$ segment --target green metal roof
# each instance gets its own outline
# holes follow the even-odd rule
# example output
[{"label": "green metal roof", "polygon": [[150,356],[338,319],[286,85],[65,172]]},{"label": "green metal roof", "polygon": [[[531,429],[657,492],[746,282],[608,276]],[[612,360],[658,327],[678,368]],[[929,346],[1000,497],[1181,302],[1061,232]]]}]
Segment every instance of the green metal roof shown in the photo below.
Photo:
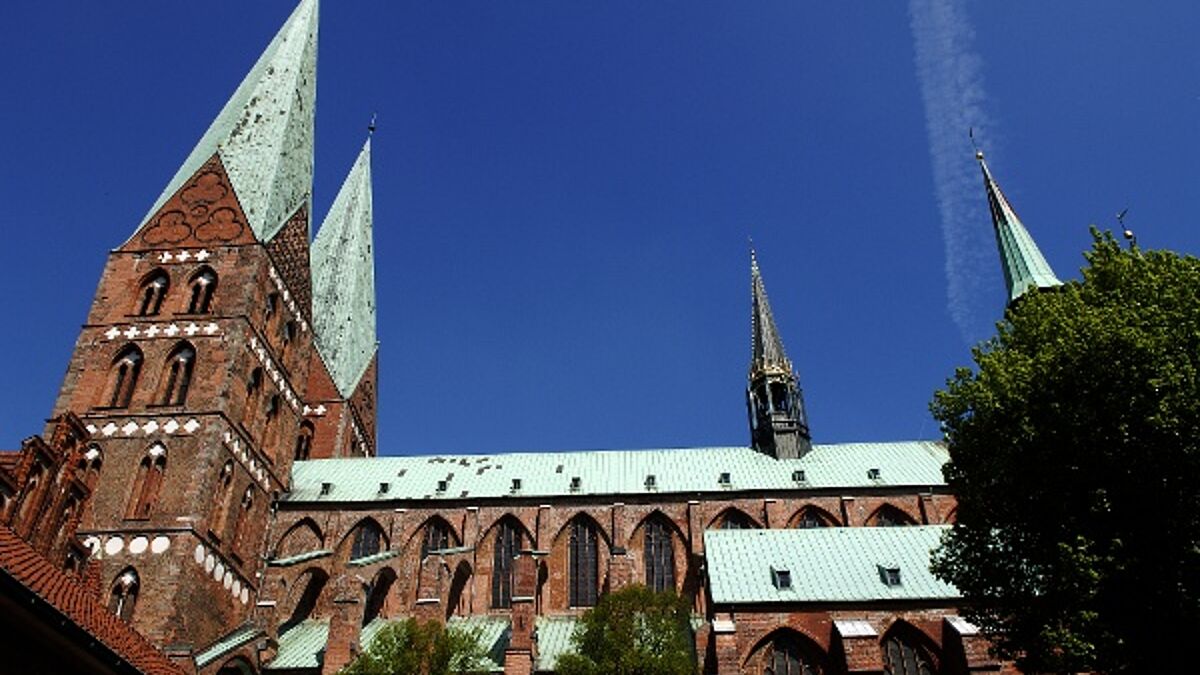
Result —
[{"label": "green metal roof", "polygon": [[328,620],[308,619],[293,626],[279,635],[277,653],[274,659],[266,666],[266,670],[311,669],[320,667],[319,654],[324,650],[329,630]]},{"label": "green metal roof", "polygon": [[318,9],[318,0],[302,0],[223,108],[146,215],[143,224],[157,212],[213,154],[219,154],[250,225],[261,242],[269,241],[300,206],[308,203],[311,193],[313,161],[313,127],[315,104]]},{"label": "green metal roof", "polygon": [[275,567],[285,567],[325,557],[332,554],[332,550],[324,549],[305,552],[283,558],[268,560],[267,565]]},{"label": "green metal roof", "polygon": [[371,152],[368,138],[321,226],[311,249],[313,288],[313,320],[318,348],[340,393],[345,397],[351,396],[376,352],[376,307],[372,234],[373,216],[370,160]]},{"label": "green metal roof", "polygon": [[[897,527],[840,527],[782,530],[707,530],[704,535],[709,584],[714,604],[882,601],[887,600],[956,599],[961,596],[954,587],[935,578],[929,570],[930,555],[949,525]],[[772,570],[788,570],[791,578],[791,589],[781,589],[776,586]],[[888,586],[883,580],[880,567],[900,569],[900,584]]]},{"label": "green metal roof", "polygon": [[536,617],[535,628],[537,632],[537,659],[535,665],[535,671],[554,671],[558,658],[563,654],[575,651],[571,638],[579,621],[576,617]]},{"label": "green metal roof", "polygon": [[992,176],[981,153],[977,153],[983,175],[1004,275],[1011,303],[1030,289],[1055,287],[1062,284],[1057,277]]},{"label": "green metal roof", "polygon": [[[516,498],[599,495],[726,493],[739,491],[931,486],[945,485],[940,468],[949,460],[943,444],[927,441],[818,445],[800,459],[776,459],[746,447],[725,447],[651,450],[350,458],[303,461],[292,465],[292,490],[285,499],[291,503]],[[880,479],[868,479],[869,469],[880,469]],[[646,488],[646,477],[655,476],[654,489]],[[723,472],[729,475],[728,486],[719,481]],[[803,483],[793,479],[796,471],[803,472]],[[323,483],[331,485],[328,494],[322,494]],[[578,489],[572,489],[572,478],[579,478]],[[514,478],[520,481],[519,489],[514,490]],[[387,491],[380,490],[382,483],[389,483]]]},{"label": "green metal roof", "polygon": [[195,656],[196,665],[202,667],[218,659],[222,656],[244,645],[264,632],[253,624],[249,624],[239,628],[222,638],[212,645]]}]

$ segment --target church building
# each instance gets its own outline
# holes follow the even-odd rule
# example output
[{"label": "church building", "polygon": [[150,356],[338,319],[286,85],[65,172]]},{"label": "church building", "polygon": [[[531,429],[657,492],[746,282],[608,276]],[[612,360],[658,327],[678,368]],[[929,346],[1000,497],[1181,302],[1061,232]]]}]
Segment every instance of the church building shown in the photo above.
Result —
[{"label": "church building", "polygon": [[[471,627],[486,644],[490,673],[553,673],[579,617],[605,594],[633,583],[681,594],[692,606],[696,654],[702,672],[771,674],[1016,672],[988,654],[988,641],[960,614],[961,596],[927,569],[931,551],[955,518],[956,502],[941,473],[949,453],[938,441],[814,444],[797,371],[786,354],[755,253],[749,259],[752,344],[745,391],[749,442],[747,446],[488,455],[382,456],[376,440],[377,351],[370,137],[366,139],[329,212],[315,226],[312,199],[318,0],[301,1],[140,222],[112,235],[114,241],[43,437],[29,438],[18,453],[0,453],[0,575],[4,660],[33,644],[60,660],[24,663],[27,672],[336,673],[364,650],[387,622],[414,616]],[[979,156],[1011,303],[1024,293],[1060,284]]]}]

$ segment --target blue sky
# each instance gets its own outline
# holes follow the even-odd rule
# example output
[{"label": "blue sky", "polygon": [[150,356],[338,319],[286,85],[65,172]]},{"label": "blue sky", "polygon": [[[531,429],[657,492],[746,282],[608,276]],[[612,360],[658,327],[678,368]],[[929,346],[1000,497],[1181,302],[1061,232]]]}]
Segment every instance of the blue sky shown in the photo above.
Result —
[{"label": "blue sky", "polygon": [[[927,401],[1001,312],[1004,296],[979,176],[964,126],[978,126],[993,172],[1061,277],[1077,278],[1090,222],[1110,227],[1123,207],[1144,246],[1197,252],[1195,160],[1200,148],[1200,64],[1193,44],[1200,24],[1198,3],[1158,3],[1148,12],[1120,2],[988,3],[645,2],[641,3],[323,1],[317,103],[315,210],[322,218],[360,145],[372,111],[380,116],[374,147],[376,239],[381,351],[380,442],[384,454],[745,444],[747,437],[743,393],[749,350],[748,236],[753,236],[781,332],[801,376],[816,442],[936,438]],[[125,2],[9,2],[0,11],[0,135],[1,317],[0,447],[16,447],[48,414],[108,250],[124,241],[292,8],[293,1]]]}]

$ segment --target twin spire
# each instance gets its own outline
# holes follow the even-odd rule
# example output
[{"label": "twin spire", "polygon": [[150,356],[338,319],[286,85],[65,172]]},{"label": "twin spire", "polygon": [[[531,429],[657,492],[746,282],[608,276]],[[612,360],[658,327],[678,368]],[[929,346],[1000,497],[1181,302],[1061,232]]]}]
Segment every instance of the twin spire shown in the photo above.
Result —
[{"label": "twin spire", "polygon": [[981,168],[998,246],[1010,305],[1030,289],[1044,289],[1058,286],[1062,283],[1056,276],[1040,250],[994,179],[986,163],[982,152],[977,152],[976,156]]}]

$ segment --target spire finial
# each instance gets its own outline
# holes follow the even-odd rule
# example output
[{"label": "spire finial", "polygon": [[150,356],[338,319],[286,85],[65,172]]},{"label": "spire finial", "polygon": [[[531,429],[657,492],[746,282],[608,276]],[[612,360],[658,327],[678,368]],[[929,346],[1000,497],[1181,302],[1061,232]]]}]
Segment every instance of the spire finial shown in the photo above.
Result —
[{"label": "spire finial", "polygon": [[376,123],[377,113],[373,112],[369,123],[367,128],[369,137],[373,135],[376,130]]},{"label": "spire finial", "polygon": [[972,145],[975,150],[975,155],[976,159],[982,162],[984,159],[984,153],[979,147],[974,136],[974,132],[973,127],[969,127],[969,137]]}]

